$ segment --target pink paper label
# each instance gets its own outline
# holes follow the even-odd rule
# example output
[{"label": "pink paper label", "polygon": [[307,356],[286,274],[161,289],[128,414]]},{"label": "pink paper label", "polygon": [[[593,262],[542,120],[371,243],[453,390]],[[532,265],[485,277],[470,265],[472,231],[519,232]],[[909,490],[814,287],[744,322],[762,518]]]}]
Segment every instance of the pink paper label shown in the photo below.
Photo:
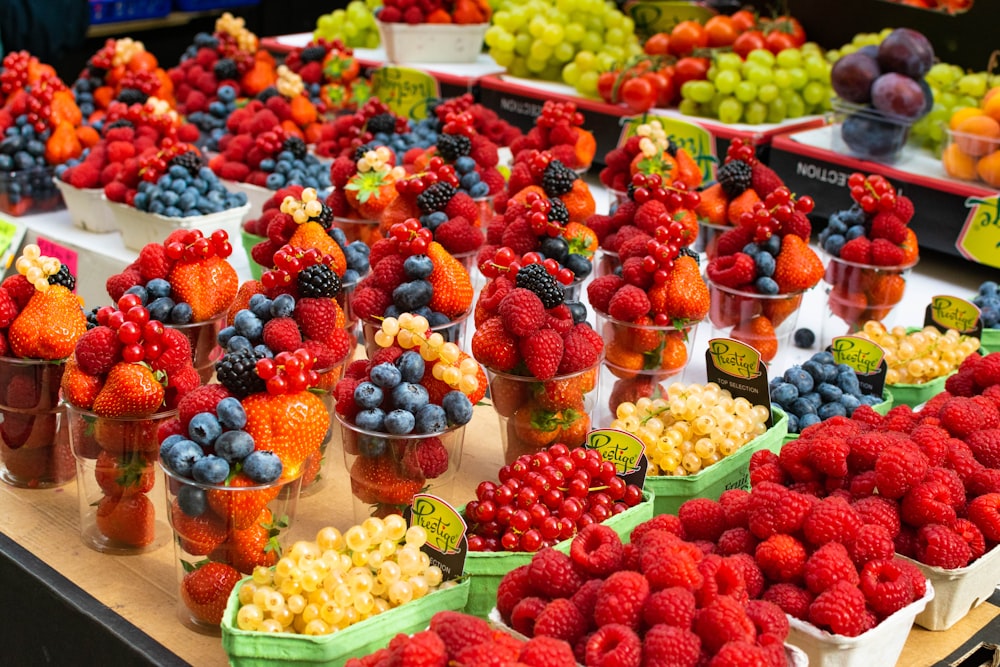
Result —
[{"label": "pink paper label", "polygon": [[77,274],[78,253],[75,251],[42,237],[38,237],[37,242],[42,256],[54,257],[67,266],[71,274],[76,278]]}]

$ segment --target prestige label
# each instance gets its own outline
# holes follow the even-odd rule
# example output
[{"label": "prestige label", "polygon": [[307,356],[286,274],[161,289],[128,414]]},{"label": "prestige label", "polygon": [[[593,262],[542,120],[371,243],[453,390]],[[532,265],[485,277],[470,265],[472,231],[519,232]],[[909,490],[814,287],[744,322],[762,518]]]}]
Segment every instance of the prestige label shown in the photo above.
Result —
[{"label": "prestige label", "polygon": [[864,394],[883,396],[887,366],[884,360],[885,350],[870,340],[855,336],[846,335],[834,338],[829,349],[836,363],[847,365],[855,371],[861,389]]},{"label": "prestige label", "polygon": [[701,126],[675,118],[664,116],[647,114],[642,116],[622,118],[623,131],[617,145],[622,146],[630,137],[635,135],[638,127],[643,124],[655,120],[659,122],[667,135],[672,138],[677,146],[685,149],[701,168],[703,179],[707,181],[714,180],[714,167],[718,161],[715,151],[715,142],[711,134]]},{"label": "prestige label", "polygon": [[960,253],[967,258],[988,266],[1000,268],[1000,194],[987,197],[969,197],[965,202],[965,206],[971,209],[959,234],[955,244]]},{"label": "prestige label", "polygon": [[768,409],[767,428],[773,427],[773,419],[766,366],[760,359],[760,354],[756,349],[739,341],[727,338],[710,339],[706,353],[706,369],[707,381],[715,383],[727,390],[735,397],[743,397],[754,405],[762,405]]},{"label": "prestige label", "polygon": [[981,336],[982,326],[980,320],[980,310],[975,304],[962,298],[944,295],[939,295],[933,297],[925,313],[925,325],[935,326],[944,333],[949,329],[954,329],[960,333],[977,337]]},{"label": "prestige label", "polygon": [[642,486],[645,476],[648,464],[645,454],[645,447],[641,440],[634,435],[625,431],[616,429],[597,429],[589,433],[585,447],[599,452],[603,460],[612,462],[616,466],[617,474],[631,484]]},{"label": "prestige label", "polygon": [[372,75],[372,95],[382,100],[394,114],[415,120],[426,118],[428,101],[440,96],[438,83],[432,76],[424,72],[409,67],[385,66],[374,71]]},{"label": "prestige label", "polygon": [[404,514],[410,525],[423,527],[427,534],[427,540],[421,548],[430,558],[431,562],[441,568],[444,580],[450,580],[463,575],[468,546],[466,537],[467,526],[461,514],[444,500],[431,494],[420,493],[413,496],[410,506]]},{"label": "prestige label", "polygon": [[18,253],[26,231],[24,226],[8,220],[0,218],[0,258],[2,258],[2,271],[9,269],[12,264],[15,257]]}]

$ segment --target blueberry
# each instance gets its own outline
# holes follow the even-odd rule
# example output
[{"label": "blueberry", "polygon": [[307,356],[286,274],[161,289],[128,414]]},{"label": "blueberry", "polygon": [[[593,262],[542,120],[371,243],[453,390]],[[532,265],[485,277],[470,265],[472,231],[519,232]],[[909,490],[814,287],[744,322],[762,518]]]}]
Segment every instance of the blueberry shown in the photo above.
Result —
[{"label": "blueberry", "polygon": [[249,340],[244,336],[236,334],[230,337],[226,345],[226,349],[231,352],[233,352],[242,349],[252,349],[253,346]]},{"label": "blueberry", "polygon": [[259,167],[260,170],[266,172],[273,172],[275,165],[275,160],[271,158],[266,158],[261,160]]},{"label": "blueberry", "polygon": [[845,414],[849,415],[853,414],[854,410],[862,404],[857,396],[849,393],[843,393],[840,399],[840,403],[845,407]]},{"label": "blueberry", "polygon": [[813,425],[822,421],[819,415],[815,413],[808,413],[800,416],[798,419],[798,427],[800,432],[809,426]]},{"label": "blueberry", "polygon": [[394,409],[385,415],[384,424],[385,429],[389,434],[400,435],[404,435],[413,431],[415,424],[415,418],[413,413],[404,409]]},{"label": "blueberry", "polygon": [[808,392],[812,390],[814,385],[814,377],[801,366],[793,366],[786,370],[783,376],[786,382],[794,385],[800,395]]},{"label": "blueberry", "polygon": [[485,182],[481,181],[473,185],[469,190],[469,195],[474,198],[484,197],[489,194],[489,186]]},{"label": "blueberry", "polygon": [[255,446],[254,440],[250,434],[242,430],[232,430],[223,432],[216,440],[214,447],[217,455],[222,457],[231,464],[241,461],[253,451]]},{"label": "blueberry", "polygon": [[810,359],[802,364],[802,369],[806,371],[812,378],[816,382],[820,382],[824,381],[826,376],[824,364],[820,363],[813,359]]},{"label": "blueberry", "polygon": [[990,280],[984,282],[980,285],[979,292],[980,294],[986,297],[994,296],[998,295],[998,291],[1000,287],[997,282]]},{"label": "blueberry", "polygon": [[426,226],[433,231],[438,226],[448,221],[448,217],[446,213],[440,211],[434,212],[427,215],[427,219]]},{"label": "blueberry", "polygon": [[272,301],[260,293],[254,296],[263,297],[255,302],[252,298],[248,305],[252,313],[262,322],[269,321],[272,317]]},{"label": "blueberry", "polygon": [[201,516],[208,508],[207,495],[204,489],[188,484],[182,484],[178,490],[177,495],[178,506],[185,515],[194,517]]},{"label": "blueberry", "polygon": [[362,456],[372,458],[380,456],[385,452],[387,445],[387,441],[385,438],[363,434],[358,434],[358,448]]},{"label": "blueberry", "polygon": [[592,272],[592,264],[590,260],[581,254],[575,253],[569,253],[563,263],[564,267],[570,269],[573,273],[576,279],[586,278]]},{"label": "blueberry", "polygon": [[149,296],[148,292],[145,287],[140,285],[136,285],[130,288],[124,293],[129,294],[134,294],[139,296],[141,302],[144,307],[148,301]]},{"label": "blueberry", "polygon": [[265,186],[271,190],[277,190],[281,188],[285,185],[286,179],[285,175],[277,172],[272,172],[266,177]]},{"label": "blueberry", "polygon": [[789,411],[790,412],[801,418],[804,415],[816,412],[816,408],[811,401],[807,400],[804,396],[800,396],[787,406]]},{"label": "blueberry", "polygon": [[413,413],[418,412],[423,406],[427,405],[429,399],[427,390],[422,385],[411,382],[404,381],[394,387],[392,391],[393,404],[397,409],[401,409]]},{"label": "blueberry", "polygon": [[864,226],[859,224],[849,227],[845,235],[845,239],[849,241],[859,237],[864,236],[866,231]]},{"label": "blueberry", "polygon": [[765,276],[761,276],[754,281],[754,285],[759,293],[767,295],[776,295],[779,291],[779,286],[773,278]]},{"label": "blueberry", "polygon": [[256,341],[261,339],[263,331],[263,324],[259,318],[250,310],[245,309],[239,311],[234,318],[234,326],[238,334],[243,336],[252,341]]},{"label": "blueberry", "polygon": [[862,394],[859,398],[860,402],[865,405],[873,406],[883,402],[882,397],[871,394]]},{"label": "blueberry", "polygon": [[276,296],[272,303],[271,312],[272,317],[290,317],[294,311],[295,305],[295,300],[293,296],[286,294]]},{"label": "blueberry", "polygon": [[217,485],[223,483],[228,478],[230,471],[230,467],[228,462],[220,456],[210,454],[201,458],[194,463],[191,470],[194,480],[201,483]]},{"label": "blueberry", "polygon": [[453,390],[444,395],[442,402],[442,406],[450,423],[458,425],[463,425],[471,421],[473,410],[472,404],[468,397],[460,391]]},{"label": "blueberry", "polygon": [[419,411],[416,416],[416,432],[423,434],[437,433],[443,431],[447,428],[447,416],[444,409],[440,406],[435,404],[428,404]]},{"label": "blueberry", "polygon": [[216,413],[221,424],[228,429],[242,429],[246,425],[247,417],[243,407],[239,400],[234,397],[226,397],[219,402],[216,407]]},{"label": "blueberry", "polygon": [[347,241],[345,232],[341,228],[333,226],[328,231],[328,235],[335,240],[342,249],[345,249],[349,245]]},{"label": "blueberry", "polygon": [[190,304],[182,302],[174,305],[170,313],[170,322],[173,324],[186,324],[191,322],[193,316],[193,312]]},{"label": "blueberry", "polygon": [[383,313],[383,317],[386,318],[392,317],[397,318],[401,313],[400,309],[394,304],[389,304],[391,305],[387,306]]},{"label": "blueberry", "polygon": [[775,265],[775,259],[773,255],[765,252],[761,252],[756,257],[756,271],[758,276],[771,277],[774,275]]},{"label": "blueberry", "polygon": [[159,454],[161,460],[165,460],[167,453],[174,444],[185,439],[182,435],[176,434],[166,437],[160,445]]},{"label": "blueberry", "polygon": [[811,329],[805,328],[799,328],[794,333],[794,343],[796,347],[803,348],[810,348],[815,342],[815,334]]},{"label": "blueberry", "polygon": [[254,346],[253,350],[260,355],[265,358],[274,358],[274,353],[266,344],[261,343]]},{"label": "blueberry", "polygon": [[586,307],[583,303],[575,301],[566,302],[566,306],[570,309],[574,324],[584,323],[586,321],[588,314]]},{"label": "blueberry", "polygon": [[761,247],[757,243],[753,242],[748,242],[740,251],[756,260],[759,253],[761,253]]},{"label": "blueberry", "polygon": [[845,372],[838,372],[836,380],[836,384],[844,394],[860,395],[861,391],[860,384],[856,374],[852,369]]},{"label": "blueberry", "polygon": [[[814,353],[811,359],[821,364],[828,365],[835,364],[835,360],[831,352],[825,350]],[[851,370],[849,366],[843,365],[847,370]]]},{"label": "blueberry", "polygon": [[413,312],[424,306],[429,304],[433,295],[433,288],[427,280],[411,280],[413,281],[403,283],[394,289],[392,295],[394,304],[403,312]]},{"label": "blueberry", "polygon": [[816,389],[824,403],[839,402],[839,401],[843,394],[842,389],[836,385],[826,382],[824,382],[819,384]]},{"label": "blueberry", "polygon": [[545,257],[553,259],[561,264],[563,264],[569,252],[569,246],[565,239],[561,237],[550,237],[546,236],[542,241],[540,245],[540,250]]},{"label": "blueberry", "polygon": [[217,95],[222,102],[227,103],[235,101],[237,94],[236,90],[231,85],[223,85],[218,88]]},{"label": "blueberry", "polygon": [[446,315],[438,311],[434,311],[427,317],[430,327],[437,328],[447,324],[451,321]]},{"label": "blueberry", "polygon": [[798,417],[791,413],[786,410],[787,426],[789,433],[798,433],[800,430],[799,426]]},{"label": "blueberry", "polygon": [[191,418],[188,428],[188,434],[191,439],[204,447],[211,446],[215,440],[222,432],[222,427],[215,415],[208,412],[203,412],[195,415]]},{"label": "blueberry", "polygon": [[771,400],[783,406],[788,406],[799,396],[799,392],[796,386],[788,382],[780,382],[775,388],[771,390]]},{"label": "blueberry", "polygon": [[847,240],[844,235],[833,233],[826,237],[823,243],[824,250],[831,255],[839,257],[842,249]]},{"label": "blueberry", "polygon": [[195,461],[203,457],[204,453],[201,447],[196,443],[190,440],[185,439],[174,444],[170,449],[164,462],[171,471],[183,477],[190,477],[191,473],[191,468]]},{"label": "blueberry", "polygon": [[464,155],[457,158],[454,163],[454,167],[458,173],[463,174],[474,172],[476,166],[476,162],[471,156]]},{"label": "blueberry", "polygon": [[156,299],[154,298],[168,297],[171,292],[171,285],[167,280],[160,278],[155,278],[146,283],[146,289],[150,297]]},{"label": "blueberry", "polygon": [[385,414],[383,410],[379,408],[372,408],[359,411],[355,417],[355,422],[356,426],[364,430],[373,431],[384,431],[384,424]]},{"label": "blueberry", "polygon": [[256,450],[249,453],[243,462],[243,470],[250,479],[259,484],[268,484],[275,481],[282,475],[283,465],[281,458],[272,451],[262,450]]},{"label": "blueberry", "polygon": [[781,247],[781,237],[772,234],[766,241],[761,244],[761,250],[775,256],[779,254]]},{"label": "blueberry", "polygon": [[419,383],[424,375],[425,369],[425,362],[421,355],[417,352],[411,350],[405,352],[398,357],[394,363],[400,372],[402,381],[409,383]]},{"label": "blueberry", "polygon": [[358,384],[354,391],[354,400],[358,407],[365,409],[371,409],[376,408],[382,403],[383,397],[383,393],[382,389],[371,382],[365,382]]},{"label": "blueberry", "polygon": [[403,269],[409,279],[414,280],[423,280],[428,278],[431,274],[433,270],[433,263],[427,255],[411,255],[404,260]]},{"label": "blueberry", "polygon": [[395,387],[400,383],[402,379],[400,370],[392,363],[386,362],[377,365],[370,370],[370,379],[375,385],[384,389],[391,389]]}]

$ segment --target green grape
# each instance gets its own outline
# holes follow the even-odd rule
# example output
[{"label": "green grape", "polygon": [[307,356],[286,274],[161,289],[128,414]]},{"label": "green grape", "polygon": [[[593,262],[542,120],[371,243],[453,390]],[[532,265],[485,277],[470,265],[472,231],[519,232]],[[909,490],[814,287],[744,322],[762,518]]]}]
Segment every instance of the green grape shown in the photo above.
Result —
[{"label": "green grape", "polygon": [[727,94],[732,93],[741,80],[739,74],[733,70],[723,70],[717,74],[713,83],[719,92]]},{"label": "green grape", "polygon": [[512,68],[512,64],[515,59],[515,53],[511,50],[506,50],[490,49],[491,56],[498,66],[505,67],[513,74]]},{"label": "green grape", "polygon": [[755,101],[758,96],[758,89],[757,85],[749,81],[742,81],[737,84],[734,90],[734,95],[737,100],[744,103],[749,103]]},{"label": "green grape", "polygon": [[544,63],[552,55],[553,49],[551,46],[540,40],[532,41],[528,55],[529,59],[541,61]]},{"label": "green grape", "polygon": [[546,60],[542,59],[534,59],[529,56],[526,58],[525,65],[528,71],[534,74],[540,74],[545,68],[547,64]]},{"label": "green grape", "polygon": [[530,77],[531,73],[528,69],[524,57],[514,57],[510,63],[506,65],[508,72],[513,76],[521,78],[526,78]]},{"label": "green grape", "polygon": [[800,90],[805,86],[809,79],[809,78],[804,69],[799,67],[795,67],[788,70],[791,82],[791,87],[795,90]]},{"label": "green grape", "polygon": [[318,16],[314,37],[331,40],[340,39],[345,45],[353,48],[362,47],[373,47],[378,45],[379,39],[372,12],[374,8],[381,6],[381,1],[370,3],[364,0],[353,0],[344,8],[334,10],[328,14]]},{"label": "green grape", "polygon": [[512,52],[514,51],[516,40],[515,36],[508,32],[504,31],[497,39],[495,46],[497,50],[501,51]]},{"label": "green grape", "polygon": [[541,37],[542,42],[554,47],[562,42],[564,38],[564,30],[559,24],[549,24],[546,27]]},{"label": "green grape", "polygon": [[609,71],[613,70],[617,62],[615,58],[610,54],[604,51],[600,51],[596,56],[597,62],[597,70],[602,71]]},{"label": "green grape", "polygon": [[547,26],[547,21],[541,15],[535,15],[528,24],[528,32],[532,38],[540,38]]},{"label": "green grape", "polygon": [[756,64],[749,64],[745,73],[745,78],[749,81],[759,86],[769,84],[773,81],[774,71],[768,66]]},{"label": "green grape", "polygon": [[802,96],[806,103],[810,105],[820,105],[830,94],[830,90],[824,85],[817,81],[809,81],[802,89]]},{"label": "green grape", "polygon": [[706,71],[706,79],[710,81],[714,82],[720,70],[714,64],[709,66],[709,67]]},{"label": "green grape", "polygon": [[523,33],[516,34],[515,41],[514,52],[520,56],[527,56],[529,53],[533,42],[530,35]]},{"label": "green grape", "polygon": [[605,43],[611,45],[621,45],[625,43],[626,39],[626,35],[622,29],[617,27],[612,27],[605,32],[604,39]]},{"label": "green grape", "polygon": [[564,30],[565,39],[571,43],[578,44],[583,38],[586,33],[586,29],[578,21],[567,24]]},{"label": "green grape", "polygon": [[595,54],[590,51],[578,51],[574,57],[574,62],[581,72],[591,71],[596,69],[597,60]]},{"label": "green grape", "polygon": [[767,123],[779,123],[785,120],[787,116],[787,106],[784,100],[780,96],[768,103]]},{"label": "green grape", "polygon": [[692,116],[699,116],[704,115],[698,102],[697,102],[692,99],[684,98],[678,103],[678,109],[682,114]]},{"label": "green grape", "polygon": [[693,80],[685,82],[681,87],[681,96],[699,103],[706,103],[710,101],[715,93],[715,88],[710,82],[706,81]]},{"label": "green grape", "polygon": [[775,59],[778,66],[782,68],[789,69],[800,67],[802,64],[802,53],[797,49],[793,48],[789,48],[781,51],[777,54]]},{"label": "green grape", "polygon": [[718,117],[724,123],[730,124],[739,122],[743,114],[743,104],[734,97],[726,97],[720,101],[718,108]]},{"label": "green grape", "polygon": [[807,74],[810,79],[828,82],[830,74],[831,66],[821,55],[811,55],[805,58],[803,66]]},{"label": "green grape", "polygon": [[581,74],[576,86],[577,91],[584,95],[596,96],[598,92],[598,84],[599,74],[595,71],[586,71]]},{"label": "green grape", "polygon": [[780,69],[774,70],[773,80],[775,85],[780,89],[789,89],[792,85],[792,76],[790,70]]},{"label": "green grape", "polygon": [[760,101],[751,101],[744,106],[744,121],[749,124],[761,124],[767,121],[768,105]]},{"label": "green grape", "polygon": [[575,50],[573,46],[567,42],[561,42],[554,47],[553,54],[553,58],[560,63],[565,63],[570,61],[574,58]]},{"label": "green grape", "polygon": [[789,94],[785,100],[786,104],[787,114],[788,118],[797,118],[806,115],[806,105],[801,95],[799,95],[795,90],[787,90],[782,93],[788,92]]},{"label": "green grape", "polygon": [[768,67],[774,67],[776,60],[775,56],[769,51],[765,49],[754,49],[747,54],[747,62],[758,64]]},{"label": "green grape", "polygon": [[586,50],[597,52],[601,51],[604,45],[604,41],[602,35],[596,32],[588,30],[580,42],[580,48]]},{"label": "green grape", "polygon": [[491,48],[497,45],[498,41],[498,37],[507,31],[495,25],[491,25],[484,35],[484,43]]},{"label": "green grape", "polygon": [[717,118],[719,114],[718,111],[722,102],[730,96],[717,92],[716,92],[707,104],[707,114]]},{"label": "green grape", "polygon": [[768,83],[758,87],[757,98],[763,103],[768,104],[779,97],[779,90],[777,86],[772,83]]},{"label": "green grape", "polygon": [[743,65],[743,61],[737,53],[720,53],[715,60],[715,65],[721,70],[730,70],[739,71]]},{"label": "green grape", "polygon": [[574,62],[568,62],[563,68],[561,73],[562,75],[562,80],[569,85],[576,87],[579,81],[581,74],[579,66]]}]

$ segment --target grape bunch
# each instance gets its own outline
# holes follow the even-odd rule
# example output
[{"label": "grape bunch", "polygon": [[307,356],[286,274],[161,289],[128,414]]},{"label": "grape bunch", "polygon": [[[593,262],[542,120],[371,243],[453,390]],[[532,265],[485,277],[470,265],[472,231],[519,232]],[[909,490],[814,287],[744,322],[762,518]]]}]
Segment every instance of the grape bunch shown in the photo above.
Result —
[{"label": "grape bunch", "polygon": [[[634,33],[634,23],[611,3],[600,0],[506,0],[498,5],[492,20],[493,24],[486,32],[485,41],[491,56],[513,76],[565,82],[584,95],[596,98],[599,73],[609,70],[641,53],[641,47]],[[571,62],[577,65],[568,78],[564,76],[564,67]]]},{"label": "grape bunch", "polygon": [[375,22],[373,11],[382,5],[381,0],[352,0],[343,8],[338,8],[327,14],[321,15],[317,20],[316,28],[314,32],[314,39],[341,40],[346,46],[354,48],[377,48],[381,42]]},{"label": "grape bunch", "polygon": [[954,112],[958,109],[969,107],[978,107],[988,90],[1000,84],[1000,74],[994,74],[987,71],[967,72],[957,65],[940,62],[934,64],[925,76],[925,80],[933,93],[934,103],[927,115],[918,120],[911,129],[910,137],[916,144],[938,153],[945,141],[945,129]]},{"label": "grape bunch", "polygon": [[935,327],[929,326],[917,331],[909,332],[903,327],[899,326],[888,329],[880,322],[868,321],[857,335],[875,342],[885,350],[885,361],[887,365],[886,384],[922,384],[948,375],[957,369],[967,357],[979,350],[979,338],[963,335],[952,329],[943,334]]},{"label": "grape bunch", "polygon": [[787,119],[823,112],[828,108],[831,95],[830,82],[830,68],[818,46],[807,42],[800,48],[787,48],[775,55],[766,49],[756,49],[749,52],[744,60],[736,53],[726,52],[716,55],[707,73],[707,79],[686,81],[680,88],[681,98],[679,109],[683,114],[718,118],[725,123],[777,123]]}]

